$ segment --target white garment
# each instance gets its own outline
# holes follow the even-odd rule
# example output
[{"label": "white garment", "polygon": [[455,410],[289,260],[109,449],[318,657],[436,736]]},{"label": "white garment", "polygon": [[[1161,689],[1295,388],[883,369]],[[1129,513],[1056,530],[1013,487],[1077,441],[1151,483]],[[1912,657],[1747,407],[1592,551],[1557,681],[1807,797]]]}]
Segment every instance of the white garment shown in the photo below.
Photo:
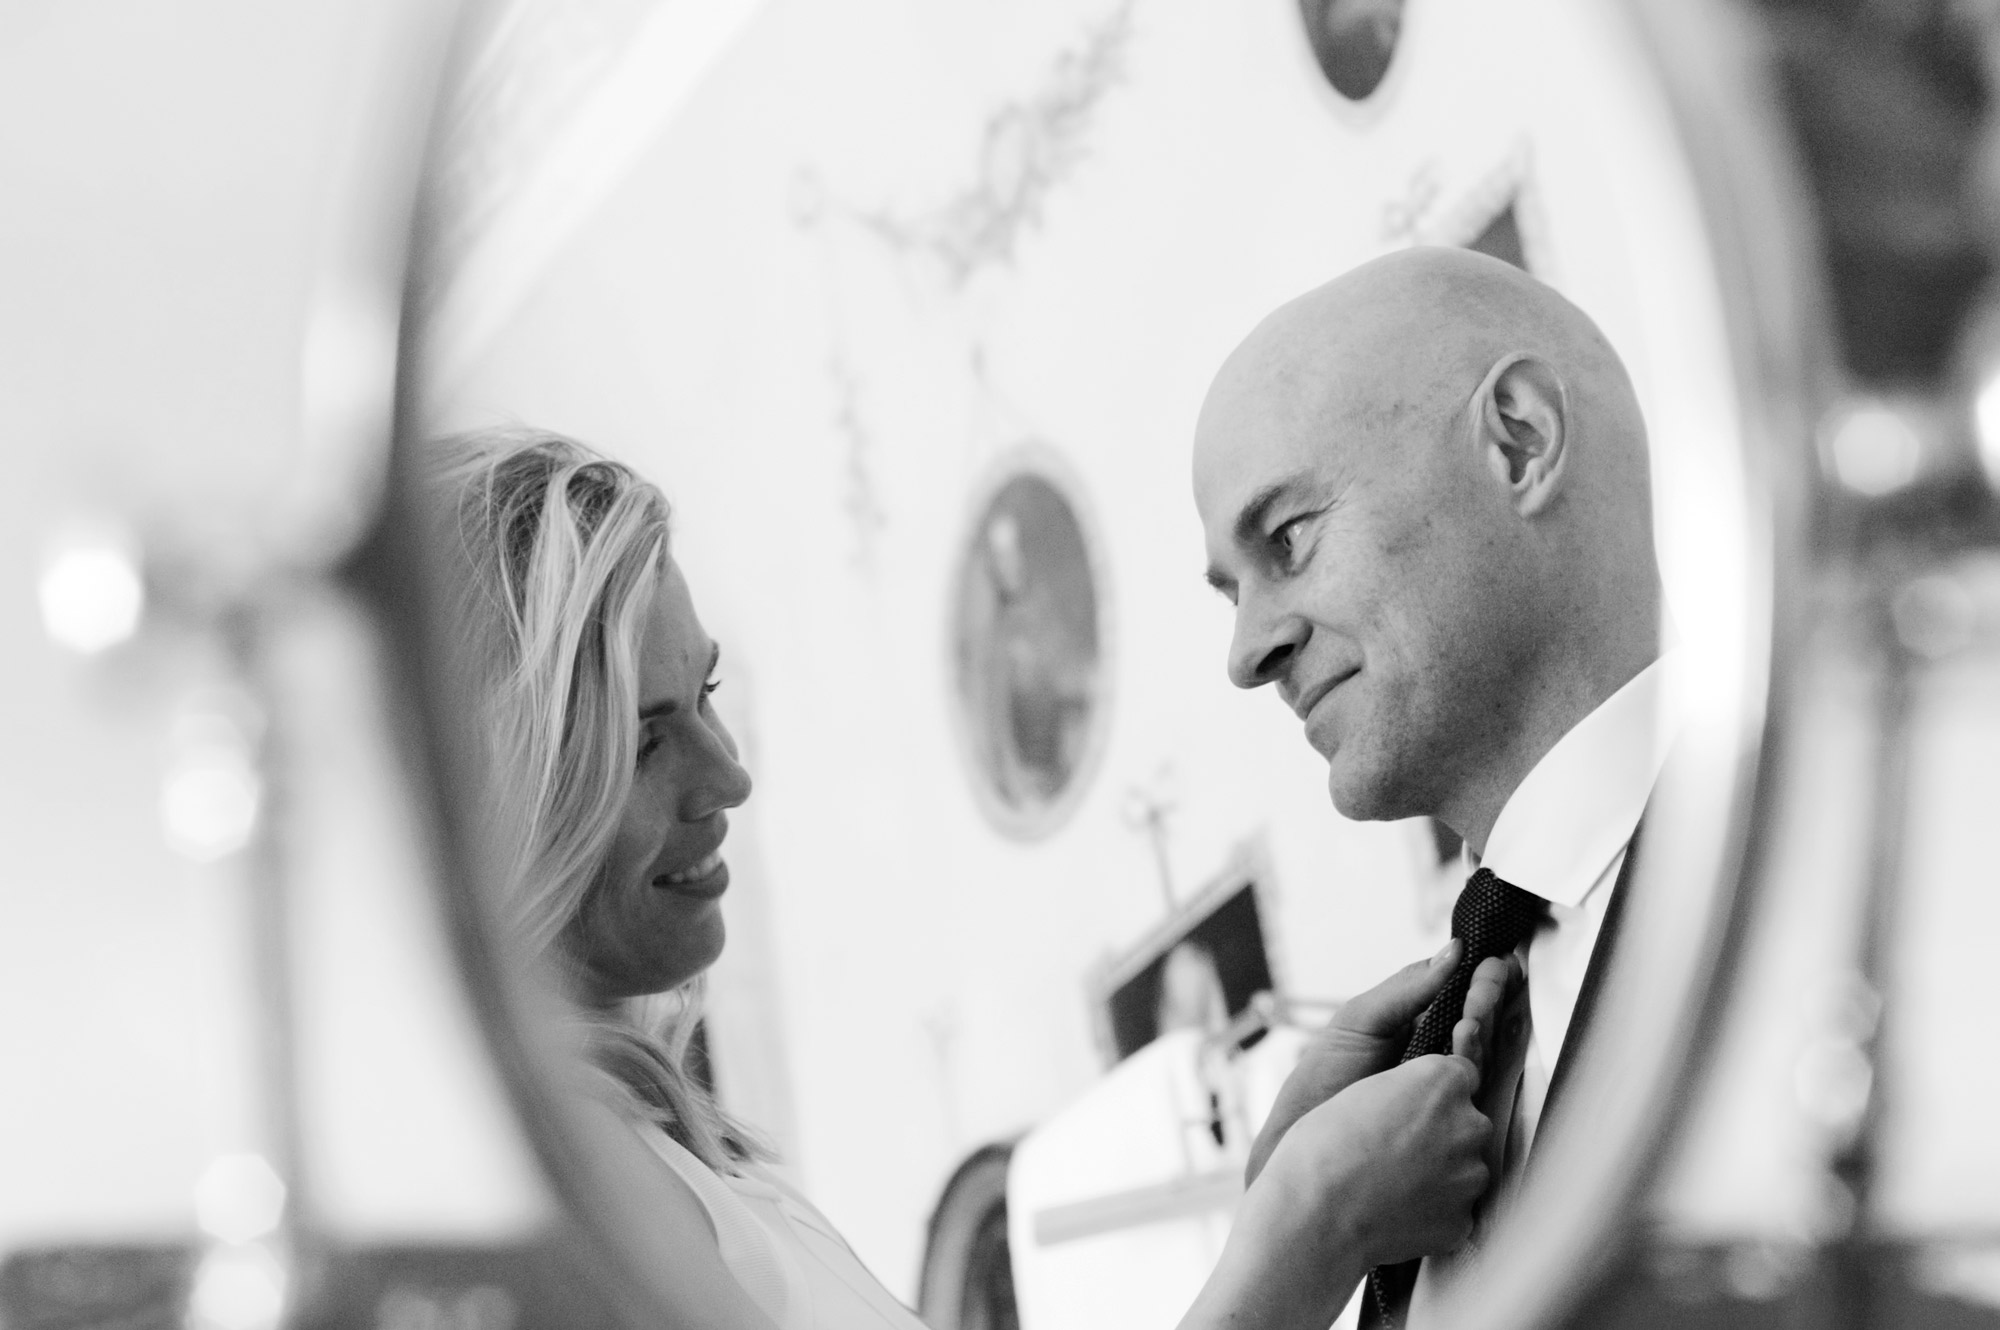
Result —
[{"label": "white garment", "polygon": [[708,1214],[726,1268],[780,1330],[925,1330],[916,1317],[885,1290],[820,1212],[772,1171],[748,1164],[740,1174],[719,1175],[660,1129],[642,1126],[641,1135],[665,1163],[691,1188]]},{"label": "white garment", "polygon": [[[1468,862],[1467,873],[1483,865],[1504,881],[1549,900],[1549,919],[1518,952],[1527,982],[1528,1040],[1508,1123],[1502,1166],[1484,1210],[1488,1217],[1503,1212],[1519,1188],[1553,1074],[1625,854],[1680,725],[1669,682],[1670,657],[1663,657],[1636,675],[1563,736],[1510,795],[1492,829],[1483,858]],[[1411,1300],[1409,1326],[1420,1327],[1460,1255],[1423,1262]]]}]

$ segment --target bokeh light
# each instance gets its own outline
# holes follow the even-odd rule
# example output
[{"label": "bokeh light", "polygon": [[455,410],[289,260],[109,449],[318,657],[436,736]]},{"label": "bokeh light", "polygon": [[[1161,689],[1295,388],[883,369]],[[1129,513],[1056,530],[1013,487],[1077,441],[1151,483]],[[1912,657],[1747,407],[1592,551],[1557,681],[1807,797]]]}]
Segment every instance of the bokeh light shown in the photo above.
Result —
[{"label": "bokeh light", "polygon": [[228,1244],[244,1244],[272,1232],[282,1218],[287,1190],[273,1168],[262,1156],[252,1153],[236,1153],[217,1157],[204,1171],[196,1185],[194,1197],[198,1222],[204,1231]]},{"label": "bokeh light", "polygon": [[1916,479],[1922,459],[1922,443],[1910,421],[1888,404],[1869,399],[1837,410],[1827,420],[1822,436],[1827,460],[1842,486],[1865,497],[1879,497],[1904,487]]},{"label": "bokeh light", "polygon": [[205,703],[189,709],[174,725],[172,752],[161,789],[159,809],[162,828],[172,848],[199,863],[213,862],[245,847],[255,828],[262,799],[262,781],[256,765],[254,745],[245,722],[223,707]]},{"label": "bokeh light", "polygon": [[110,530],[85,529],[66,532],[51,543],[38,586],[43,625],[51,640],[85,655],[96,654],[131,637],[138,627],[144,607],[144,585],[136,558],[128,543]]},{"label": "bokeh light", "polygon": [[1974,401],[1974,418],[1978,456],[1989,483],[2000,489],[2000,368],[1996,368],[1979,388]]},{"label": "bokeh light", "polygon": [[268,1330],[281,1322],[286,1286],[285,1269],[273,1254],[260,1245],[226,1245],[210,1251],[196,1270],[186,1322],[188,1330]]}]

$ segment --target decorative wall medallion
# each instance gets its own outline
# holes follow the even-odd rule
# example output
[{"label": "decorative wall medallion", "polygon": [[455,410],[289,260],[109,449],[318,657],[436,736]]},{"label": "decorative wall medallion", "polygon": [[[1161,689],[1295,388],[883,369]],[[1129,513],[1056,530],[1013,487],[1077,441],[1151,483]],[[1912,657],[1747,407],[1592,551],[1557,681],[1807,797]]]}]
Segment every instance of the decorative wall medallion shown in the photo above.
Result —
[{"label": "decorative wall medallion", "polygon": [[1343,96],[1358,101],[1372,94],[1385,77],[1398,43],[1405,0],[1300,0],[1301,16],[1313,53],[1328,82]]},{"label": "decorative wall medallion", "polygon": [[1023,467],[1009,471],[976,513],[965,542],[955,586],[953,658],[956,700],[974,785],[983,807],[1001,831],[1027,839],[1053,832],[1073,805],[1103,722],[1103,661],[1100,596],[1091,549],[1074,503],[1045,471]]}]

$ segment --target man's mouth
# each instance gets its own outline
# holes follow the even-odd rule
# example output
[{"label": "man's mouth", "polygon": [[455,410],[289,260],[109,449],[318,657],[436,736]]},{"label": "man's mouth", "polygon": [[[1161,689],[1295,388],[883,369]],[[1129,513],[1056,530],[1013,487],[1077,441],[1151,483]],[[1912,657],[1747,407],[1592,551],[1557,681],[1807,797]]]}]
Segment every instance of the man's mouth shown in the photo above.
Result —
[{"label": "man's mouth", "polygon": [[1359,671],[1358,667],[1327,680],[1303,695],[1294,710],[1296,715],[1303,721],[1309,720],[1314,710],[1322,700],[1341,684],[1354,677]]}]

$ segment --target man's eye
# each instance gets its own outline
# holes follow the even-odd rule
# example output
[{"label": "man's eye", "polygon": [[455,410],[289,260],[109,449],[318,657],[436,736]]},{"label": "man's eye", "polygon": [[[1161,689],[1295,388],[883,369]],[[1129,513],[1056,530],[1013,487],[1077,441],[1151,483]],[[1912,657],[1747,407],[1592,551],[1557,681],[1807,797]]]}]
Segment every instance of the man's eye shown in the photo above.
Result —
[{"label": "man's eye", "polygon": [[1297,555],[1302,537],[1304,527],[1309,519],[1309,515],[1290,519],[1279,526],[1271,533],[1270,541],[1288,563]]},{"label": "man's eye", "polygon": [[704,700],[712,696],[722,685],[722,681],[718,678],[711,678],[702,685],[701,692]]}]

